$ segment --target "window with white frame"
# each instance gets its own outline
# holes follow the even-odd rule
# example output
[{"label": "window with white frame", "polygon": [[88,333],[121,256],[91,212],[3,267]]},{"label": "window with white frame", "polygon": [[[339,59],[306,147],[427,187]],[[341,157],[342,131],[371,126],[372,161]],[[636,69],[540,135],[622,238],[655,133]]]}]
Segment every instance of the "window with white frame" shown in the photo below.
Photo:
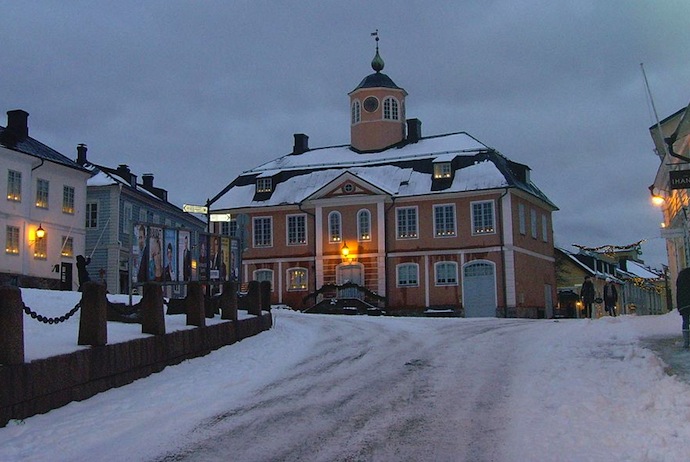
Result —
[{"label": "window with white frame", "polygon": [[21,184],[22,176],[21,172],[16,171],[12,170],[8,170],[7,196],[7,200],[19,202],[21,201]]},{"label": "window with white frame", "polygon": [[434,205],[433,209],[434,211],[434,233],[435,237],[451,237],[456,235],[455,204],[444,204],[442,205]]},{"label": "window with white frame", "polygon": [[148,214],[146,210],[142,208],[140,208],[139,213],[139,222],[145,223],[148,222]]},{"label": "window with white frame", "polygon": [[62,236],[61,255],[63,257],[72,257],[74,256],[73,247],[73,239],[72,237]]},{"label": "window with white frame", "polygon": [[444,261],[435,263],[435,277],[436,285],[439,286],[458,285],[458,266],[456,262]]},{"label": "window with white frame", "polygon": [[261,269],[253,271],[253,279],[259,282],[268,281],[271,285],[271,289],[273,292],[274,285],[273,280],[273,276],[274,272],[270,269]]},{"label": "window with white frame", "polygon": [[37,238],[34,243],[34,258],[40,260],[47,260],[47,247],[48,235],[47,231],[44,235],[44,237],[39,239]]},{"label": "window with white frame", "polygon": [[495,232],[494,215],[494,202],[491,201],[472,202],[472,232],[474,235],[483,234],[490,234]]},{"label": "window with white frame", "polygon": [[287,282],[289,291],[293,291],[306,290],[308,286],[307,283],[307,268],[295,267],[297,268],[291,268],[287,270]]},{"label": "window with white frame", "polygon": [[532,208],[531,210],[530,208],[531,229],[531,235],[535,240],[538,236],[538,229],[537,218],[537,214],[536,210]]},{"label": "window with white frame", "polygon": [[543,242],[548,242],[548,221],[547,216],[546,214],[542,214],[542,238]]},{"label": "window with white frame", "polygon": [[86,218],[85,227],[88,229],[94,229],[98,227],[98,204],[95,202],[88,202],[86,205]]},{"label": "window with white frame", "polygon": [[387,97],[384,101],[383,108],[383,118],[387,120],[399,120],[399,107],[398,102],[395,98],[391,97]]},{"label": "window with white frame", "polygon": [[336,211],[331,211],[328,216],[328,230],[329,242],[333,243],[337,243],[342,241],[342,237],[341,216],[340,212]]},{"label": "window with white frame", "polygon": [[286,217],[287,221],[287,241],[288,245],[305,245],[307,242],[306,215],[302,214],[297,215],[289,215]]},{"label": "window with white frame", "polygon": [[272,217],[253,217],[253,243],[254,247],[272,247]]},{"label": "window with white frame", "polygon": [[418,265],[414,263],[404,263],[396,266],[397,282],[397,287],[415,287],[419,285],[418,274]]},{"label": "window with white frame", "polygon": [[354,124],[359,123],[361,120],[361,104],[359,100],[355,100],[352,104],[351,111],[351,123]]},{"label": "window with white frame", "polygon": [[519,202],[518,206],[519,230],[520,234],[525,235],[526,233],[526,217],[525,208],[524,204],[520,203]]},{"label": "window with white frame", "polygon": [[434,168],[434,178],[437,179],[451,178],[452,174],[451,162],[437,162],[433,164]]},{"label": "window with white frame", "polygon": [[235,219],[231,219],[233,220],[222,222],[221,223],[221,233],[222,235],[226,235],[232,237],[237,237],[237,222]]},{"label": "window with white frame", "polygon": [[36,199],[35,206],[41,208],[48,208],[49,204],[49,181],[44,179],[38,178],[36,185]]},{"label": "window with white frame", "polygon": [[358,240],[361,241],[371,241],[371,215],[370,211],[366,209],[363,209],[357,212]]},{"label": "window with white frame", "polygon": [[19,254],[20,245],[19,242],[19,227],[11,226],[6,226],[6,253],[14,255]]},{"label": "window with white frame", "polygon": [[396,209],[396,235],[398,239],[418,238],[417,207],[402,207]]},{"label": "window with white frame", "polygon": [[123,206],[123,231],[122,229],[123,234],[129,235],[131,233],[133,225],[133,211],[132,204],[128,203],[124,203]]},{"label": "window with white frame", "polygon": [[271,192],[272,190],[272,178],[268,177],[269,178],[258,178],[256,184],[256,192],[259,193]]},{"label": "window with white frame", "polygon": [[69,214],[74,214],[75,192],[74,187],[63,185],[63,197],[62,212]]}]

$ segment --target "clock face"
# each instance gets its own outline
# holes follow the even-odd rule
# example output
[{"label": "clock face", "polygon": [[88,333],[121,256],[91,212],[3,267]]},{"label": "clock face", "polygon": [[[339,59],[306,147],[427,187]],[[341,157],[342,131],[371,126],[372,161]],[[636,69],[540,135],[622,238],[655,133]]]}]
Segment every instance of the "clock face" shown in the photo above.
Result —
[{"label": "clock face", "polygon": [[367,112],[375,112],[378,107],[378,101],[375,97],[371,96],[365,99],[363,104],[364,108]]}]

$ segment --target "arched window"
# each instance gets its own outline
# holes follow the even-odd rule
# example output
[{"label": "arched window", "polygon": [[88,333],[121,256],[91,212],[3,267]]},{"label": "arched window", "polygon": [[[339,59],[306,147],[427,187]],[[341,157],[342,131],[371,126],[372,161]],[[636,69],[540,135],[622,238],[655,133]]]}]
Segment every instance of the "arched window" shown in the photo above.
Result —
[{"label": "arched window", "polygon": [[329,242],[333,243],[342,242],[341,220],[341,216],[340,212],[334,211],[329,213],[328,217],[329,237]]},{"label": "arched window", "polygon": [[399,105],[397,100],[391,97],[387,97],[384,101],[383,112],[383,118],[389,120],[399,120]]},{"label": "arched window", "polygon": [[358,236],[358,241],[371,241],[371,216],[370,211],[366,209],[363,209],[358,212],[357,216]]},{"label": "arched window", "polygon": [[354,124],[359,123],[361,120],[361,105],[358,99],[352,102],[351,113],[351,123]]}]

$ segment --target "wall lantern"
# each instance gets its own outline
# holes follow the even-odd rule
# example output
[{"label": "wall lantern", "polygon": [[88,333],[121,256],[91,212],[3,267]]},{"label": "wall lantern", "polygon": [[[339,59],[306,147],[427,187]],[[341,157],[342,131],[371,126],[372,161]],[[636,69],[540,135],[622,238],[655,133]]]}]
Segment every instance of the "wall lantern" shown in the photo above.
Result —
[{"label": "wall lantern", "polygon": [[652,204],[656,206],[660,206],[664,205],[666,199],[663,193],[666,192],[654,186],[655,185],[650,185],[649,187],[651,198]]},{"label": "wall lantern", "polygon": [[39,226],[36,231],[35,235],[37,240],[43,239],[45,236],[45,231],[42,227],[42,224],[39,224]]},{"label": "wall lantern", "polygon": [[346,243],[344,243],[341,249],[341,254],[343,258],[347,258],[349,254],[349,249]]}]

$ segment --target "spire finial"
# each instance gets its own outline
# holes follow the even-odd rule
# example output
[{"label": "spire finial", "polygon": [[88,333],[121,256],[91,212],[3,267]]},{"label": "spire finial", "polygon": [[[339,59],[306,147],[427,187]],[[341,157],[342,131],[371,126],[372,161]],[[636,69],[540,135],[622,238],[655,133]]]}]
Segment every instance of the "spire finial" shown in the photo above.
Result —
[{"label": "spire finial", "polygon": [[384,62],[380,56],[379,51],[379,46],[378,44],[379,40],[378,29],[376,29],[375,32],[371,32],[371,36],[375,37],[376,47],[376,52],[371,64],[373,70],[378,73],[384,68]]}]

